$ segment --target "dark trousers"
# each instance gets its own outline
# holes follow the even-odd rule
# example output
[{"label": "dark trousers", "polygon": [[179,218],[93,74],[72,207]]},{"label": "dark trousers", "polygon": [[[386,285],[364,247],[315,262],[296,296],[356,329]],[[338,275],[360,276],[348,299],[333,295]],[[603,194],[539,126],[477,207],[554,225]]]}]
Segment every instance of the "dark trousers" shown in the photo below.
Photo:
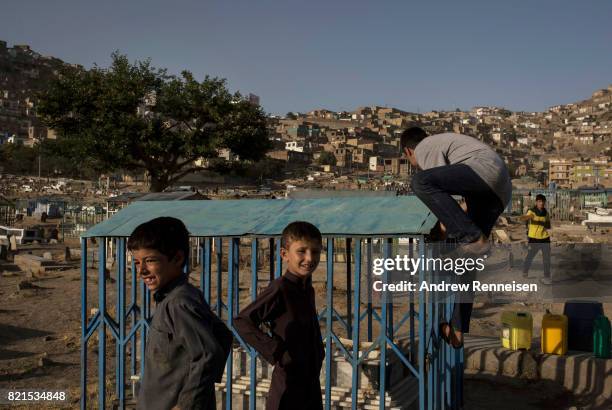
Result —
[{"label": "dark trousers", "polygon": [[[448,238],[453,239],[460,243],[469,243],[479,239],[481,235],[488,237],[497,219],[504,209],[504,205],[497,195],[479,175],[468,166],[464,164],[453,164],[420,171],[412,177],[411,187],[418,198],[427,206],[446,228]],[[465,333],[469,332],[469,326],[472,310],[472,303],[455,303],[450,323],[454,329],[460,330]],[[459,195],[464,197],[467,205],[467,214],[463,211],[452,195]]]},{"label": "dark trousers", "polygon": [[[462,243],[468,243],[477,240],[483,234],[488,237],[497,219],[504,209],[502,202],[489,186],[468,166],[464,164],[453,164],[420,171],[412,177],[411,187],[416,195],[446,227],[448,237]],[[464,196],[467,206],[467,215],[461,208],[452,195]]]},{"label": "dark trousers", "polygon": [[454,303],[453,311],[450,323],[453,328],[459,330],[463,333],[468,333],[473,306],[473,303]]},{"label": "dark trousers", "polygon": [[544,272],[544,277],[550,278],[550,252],[551,254],[550,245],[550,238],[540,239],[528,238],[528,252],[524,262],[523,271],[524,274],[527,274],[535,257],[539,251],[542,251]]}]

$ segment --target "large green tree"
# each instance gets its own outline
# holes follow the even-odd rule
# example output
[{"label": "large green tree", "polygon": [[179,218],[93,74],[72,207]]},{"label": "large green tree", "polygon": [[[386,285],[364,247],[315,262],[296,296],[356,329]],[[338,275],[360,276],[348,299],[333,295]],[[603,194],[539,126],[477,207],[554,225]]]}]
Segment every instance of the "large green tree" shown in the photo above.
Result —
[{"label": "large green tree", "polygon": [[75,68],[65,69],[41,96],[38,111],[46,125],[55,130],[58,135],[57,141],[50,144],[63,155],[99,172],[122,170],[137,172],[147,171],[151,182],[150,190],[157,193],[186,175],[203,169],[201,159],[218,157],[218,149],[227,148],[243,161],[258,161],[270,147],[266,126],[266,118],[261,108],[250,103],[237,93],[230,93],[224,79],[206,76],[202,82],[197,81],[189,71],[183,71],[180,76],[169,75],[166,70],[153,68],[148,60],[131,63],[126,56],[114,52],[111,67],[104,69],[97,66],[90,70]]}]

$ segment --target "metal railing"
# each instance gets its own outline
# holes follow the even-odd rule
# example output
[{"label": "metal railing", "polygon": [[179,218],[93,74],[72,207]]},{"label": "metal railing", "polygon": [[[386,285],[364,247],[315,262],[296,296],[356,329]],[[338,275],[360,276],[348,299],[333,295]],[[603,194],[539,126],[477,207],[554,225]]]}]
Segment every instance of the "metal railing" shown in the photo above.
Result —
[{"label": "metal railing", "polygon": [[[379,361],[378,390],[379,408],[384,410],[391,385],[390,362],[402,367],[402,373],[418,384],[418,409],[456,409],[461,407],[463,386],[463,349],[454,349],[440,341],[439,322],[452,315],[453,297],[423,291],[397,295],[386,292],[372,294],[372,261],[374,256],[389,257],[398,252],[397,236],[380,238],[362,237],[340,238],[329,236],[324,240],[326,252],[324,257],[326,285],[325,304],[319,313],[325,347],[325,380],[323,384],[325,409],[332,409],[332,361],[341,355],[352,368],[350,404],[352,409],[359,408],[360,367],[372,352],[378,352]],[[130,395],[126,375],[144,375],[146,340],[151,314],[150,295],[143,282],[138,280],[133,263],[129,270],[125,237],[96,237],[98,249],[98,303],[90,316],[88,308],[88,240],[82,237],[81,294],[82,303],[81,364],[81,407],[109,408],[112,395],[119,409],[125,408]],[[204,298],[218,316],[224,318],[239,345],[249,356],[249,409],[256,409],[257,368],[258,353],[242,340],[233,325],[233,318],[240,310],[241,249],[250,247],[249,300],[255,300],[259,281],[277,278],[282,272],[279,237],[198,237],[200,286]],[[88,404],[88,346],[97,332],[98,370],[97,404]],[[337,264],[334,245],[344,242],[344,268],[346,276],[346,298],[340,302],[334,292]],[[434,251],[426,244],[424,235],[409,236],[404,250],[409,257],[432,256]],[[225,408],[232,409],[234,358],[231,353],[227,363],[225,381]],[[112,268],[116,273],[116,302],[109,301],[106,282],[108,258],[114,256],[116,263]],[[107,359],[112,354],[109,340],[115,343],[114,377],[108,374]],[[421,269],[418,273],[419,283],[426,280],[435,282],[437,273]],[[353,344],[347,348],[341,339],[344,332]],[[380,279],[388,282],[391,272],[386,269]],[[227,253],[227,265],[224,267],[224,245]],[[106,243],[115,240],[116,246],[109,248]],[[365,349],[360,348],[365,341],[370,342]],[[114,389],[107,389],[109,380]]]}]

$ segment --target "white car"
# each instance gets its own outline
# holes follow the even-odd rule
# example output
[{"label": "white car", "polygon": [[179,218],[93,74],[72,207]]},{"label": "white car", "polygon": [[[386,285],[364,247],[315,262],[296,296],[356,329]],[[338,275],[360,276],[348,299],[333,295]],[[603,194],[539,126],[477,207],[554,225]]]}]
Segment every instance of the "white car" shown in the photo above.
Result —
[{"label": "white car", "polygon": [[33,190],[31,186],[27,185],[23,185],[21,189],[23,193],[24,192],[33,192]]}]

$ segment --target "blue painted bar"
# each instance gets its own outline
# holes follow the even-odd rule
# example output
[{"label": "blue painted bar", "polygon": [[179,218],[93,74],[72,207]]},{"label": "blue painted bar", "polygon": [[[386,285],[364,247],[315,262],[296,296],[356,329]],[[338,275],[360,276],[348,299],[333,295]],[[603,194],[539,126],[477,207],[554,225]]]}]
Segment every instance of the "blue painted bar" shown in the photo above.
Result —
[{"label": "blue painted bar", "polygon": [[[379,409],[384,410],[386,402],[387,351],[387,340],[389,324],[388,303],[388,292],[383,292],[381,306],[381,321],[380,344],[381,354],[380,352],[379,375]],[[391,251],[391,244],[390,240],[386,240],[384,246],[384,258],[389,258]],[[384,283],[389,283],[389,273],[385,266],[383,277]]]},{"label": "blue painted bar", "polygon": [[[418,352],[419,388],[419,410],[425,410],[427,401],[426,399],[425,378],[425,345],[426,329],[425,324],[426,308],[425,293],[421,292],[419,294],[419,310],[418,314],[419,320],[419,345]],[[418,249],[419,249],[417,256],[425,256],[425,247],[422,235],[419,239]],[[425,279],[425,274],[424,269],[420,268],[419,271],[419,283],[422,283]]]},{"label": "blue painted bar", "polygon": [[[447,408],[451,408],[452,404],[452,351],[453,350],[449,345],[445,343],[445,378],[446,402]],[[452,302],[454,301],[454,295],[451,295],[450,298],[445,305],[445,318],[447,322],[450,321],[453,306]]]},{"label": "blue painted bar", "polygon": [[239,302],[240,298],[240,271],[239,267],[240,255],[240,239],[236,238],[237,243],[235,247],[233,258],[234,268],[234,302],[235,306],[234,308],[234,312],[238,313],[240,310]]},{"label": "blue painted bar", "polygon": [[345,242],[345,247],[346,279],[347,285],[346,300],[347,324],[346,322],[347,334],[347,338],[351,338],[352,331],[351,300],[352,299],[351,292],[352,288],[351,279],[351,250],[352,242],[351,238],[346,237]]},{"label": "blue painted bar", "polygon": [[[239,246],[239,238],[232,238],[230,241],[228,251],[228,301],[227,305],[228,313],[227,324],[229,329],[233,329],[234,303],[233,304],[234,296],[234,285],[233,287],[236,262],[237,250]],[[232,392],[233,370],[233,355],[231,352],[227,360],[226,373],[226,410],[232,410]]]},{"label": "blue painted bar", "polygon": [[282,274],[282,264],[281,251],[281,247],[282,243],[281,242],[281,238],[279,237],[276,242],[276,261],[275,278],[279,278]]},{"label": "blue painted bar", "polygon": [[125,406],[125,365],[126,343],[125,335],[126,331],[125,314],[125,301],[126,279],[126,238],[118,238],[116,251],[118,255],[118,282],[120,283],[119,290],[119,303],[117,311],[119,318],[119,340],[117,343],[118,348],[119,364],[118,368],[119,372],[118,382],[119,390],[118,394],[119,400],[119,408],[123,409]]},{"label": "blue painted bar", "polygon": [[217,260],[217,291],[216,300],[217,298],[216,305],[216,313],[219,318],[221,318],[222,310],[222,239],[218,236],[215,240],[215,248]]},{"label": "blue painted bar", "polygon": [[[410,352],[410,360],[413,366],[417,366],[417,351],[415,325],[415,316],[416,314],[415,309],[414,296],[414,292],[410,292],[409,295],[409,316],[410,314],[409,323]],[[409,244],[408,255],[411,260],[414,256],[414,238],[410,236],[409,240]]]},{"label": "blue painted bar", "polygon": [[206,301],[210,307],[211,299],[211,238],[207,237],[208,238],[204,238],[204,243],[203,250],[204,254],[202,258],[203,264],[203,274],[204,276],[201,281],[201,287],[203,284],[203,294]]},{"label": "blue painted bar", "polygon": [[87,309],[87,238],[81,238],[81,355],[80,359],[81,373],[81,381],[80,385],[81,389],[81,397],[80,406],[82,410],[86,410],[87,405],[87,340],[86,335],[88,326]]},{"label": "blue painted bar", "polygon": [[[135,262],[132,257],[131,266],[131,299],[130,310],[128,314],[131,316],[131,324],[133,330],[136,327],[138,307],[137,304],[137,275],[135,267]],[[135,333],[130,337],[131,341],[131,375],[136,375],[136,354],[137,346],[136,341],[138,340]]]},{"label": "blue painted bar", "polygon": [[[355,285],[354,290],[354,309],[353,313],[354,325],[352,331],[353,350],[351,363],[353,368],[352,377],[351,408],[355,410],[357,409],[358,390],[359,384],[359,362],[359,343],[360,321],[360,312],[361,308],[360,304],[361,276],[361,256],[362,240],[358,238],[355,243],[355,264],[354,281]],[[347,309],[348,313],[350,317],[350,310]],[[347,295],[351,295],[348,291]],[[350,258],[349,261],[350,266]]]},{"label": "blue painted bar", "polygon": [[200,277],[200,289],[202,293],[203,300],[207,302],[205,303],[209,303],[206,297],[206,286],[207,280],[206,275],[205,260],[204,262],[206,252],[204,246],[206,245],[202,244],[198,247],[199,257],[200,262],[201,260]]},{"label": "blue painted bar", "polygon": [[[422,295],[427,298],[427,315],[425,323],[426,323],[425,328],[431,331],[426,333],[427,353],[429,359],[429,363],[427,367],[427,392],[428,410],[434,410],[434,388],[433,386],[435,382],[434,375],[435,374],[434,369],[436,364],[435,360],[434,343],[437,340],[432,340],[433,318],[435,314],[433,299],[434,292],[428,296]],[[431,257],[430,249],[426,248],[425,251],[425,257]],[[432,280],[431,276],[427,275],[426,280]]]},{"label": "blue painted bar", "polygon": [[[250,385],[249,410],[255,410],[256,406],[256,391],[257,381],[256,366],[257,352],[253,349],[248,350],[250,358]],[[257,288],[258,276],[257,272],[258,242],[257,238],[252,238],[251,249],[251,301],[255,300],[257,296]]]},{"label": "blue painted bar", "polygon": [[272,237],[270,238],[269,239],[269,281],[273,281],[275,277],[274,271],[275,263],[274,264],[275,259],[274,255],[275,245],[275,241],[273,237]]},{"label": "blue painted bar", "polygon": [[[440,387],[440,374],[439,370],[440,356],[440,352],[439,343],[442,342],[438,336],[439,316],[438,292],[433,292],[430,296],[432,301],[431,306],[431,330],[430,334],[433,335],[433,340],[429,342],[432,347],[432,365],[430,370],[432,374],[433,383],[429,386],[433,391],[433,401],[432,405],[434,409],[438,409],[440,405],[439,397]],[[432,283],[438,283],[436,272],[429,272]],[[433,256],[431,252],[427,252],[429,257]]]},{"label": "blue painted bar", "polygon": [[[144,361],[146,349],[147,327],[143,325],[141,329],[140,342],[140,377],[142,381],[144,375],[145,359]],[[147,305],[147,300],[148,290],[145,285],[144,281],[140,281],[141,295],[141,304],[142,304],[140,320],[145,323],[148,318]]]},{"label": "blue painted bar", "polygon": [[[388,312],[387,327],[388,336],[392,341],[394,337],[394,325],[393,327],[394,319],[393,304],[394,298],[394,292],[388,292],[388,299],[387,303],[389,304]],[[392,249],[397,247],[393,246],[395,241],[397,244],[397,238],[388,238],[386,242],[387,242],[387,247],[389,247],[388,254],[389,255],[384,258],[391,257]]]},{"label": "blue painted bar", "polygon": [[257,296],[258,274],[257,270],[258,260],[258,242],[257,238],[253,238],[251,245],[251,301],[255,300]]},{"label": "blue painted bar", "polygon": [[458,408],[463,408],[464,405],[463,386],[464,358],[464,350],[463,346],[460,350],[459,348],[457,353],[458,359],[458,363],[456,371],[457,377],[458,388],[457,389],[457,396],[455,399],[456,405],[457,403]]},{"label": "blue painted bar", "polygon": [[372,342],[373,335],[372,334],[372,329],[373,323],[372,319],[373,314],[372,313],[373,309],[372,302],[372,239],[368,237],[367,242],[366,254],[367,278],[367,318],[367,341]]},{"label": "blue painted bar", "polygon": [[331,379],[332,341],[333,321],[332,317],[333,295],[333,238],[327,237],[327,282],[326,307],[325,311],[326,323],[325,341],[326,349],[325,366],[326,366],[325,389],[325,410],[331,410]]},{"label": "blue painted bar", "polygon": [[[98,408],[105,409],[106,395],[106,326],[105,321],[101,320],[99,328],[98,361]],[[99,246],[99,273],[98,280],[99,302],[99,310],[102,320],[106,314],[106,243],[106,238],[101,238]]]},{"label": "blue painted bar", "polygon": [[[183,266],[182,270],[184,274],[188,274],[190,273],[191,259],[190,255],[190,251],[185,255],[184,259]],[[191,247],[191,244],[188,245]]]},{"label": "blue painted bar", "polygon": [[[119,315],[119,306],[118,306],[122,291],[121,287],[121,283],[119,279],[120,274],[119,271],[120,267],[118,262],[119,254],[118,243],[118,239],[110,239],[111,247],[111,252],[114,248],[115,252],[114,256],[110,256],[117,262],[117,277],[116,284],[117,288],[116,292],[117,298],[117,302],[116,311],[117,319],[120,320]],[[115,346],[116,350],[115,359],[115,383],[116,381],[115,390],[115,394],[118,398],[120,387],[120,372],[121,368],[120,355],[120,343],[116,343]]]}]

